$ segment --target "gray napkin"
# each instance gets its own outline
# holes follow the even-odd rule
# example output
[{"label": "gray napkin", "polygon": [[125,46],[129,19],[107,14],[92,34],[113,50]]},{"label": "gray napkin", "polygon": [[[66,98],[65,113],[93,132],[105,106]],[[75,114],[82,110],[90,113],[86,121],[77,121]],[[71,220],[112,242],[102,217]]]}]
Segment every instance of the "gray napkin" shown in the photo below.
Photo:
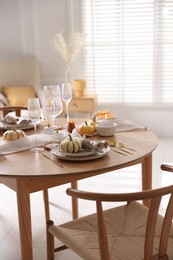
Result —
[{"label": "gray napkin", "polygon": [[102,150],[108,147],[108,142],[104,140],[98,140],[90,141],[86,139],[83,139],[82,142],[82,148],[87,149],[89,149],[101,152]]},{"label": "gray napkin", "polygon": [[15,116],[14,116],[7,114],[2,121],[3,122],[7,124],[22,125],[26,125],[32,122],[31,121],[30,119],[26,119]]}]

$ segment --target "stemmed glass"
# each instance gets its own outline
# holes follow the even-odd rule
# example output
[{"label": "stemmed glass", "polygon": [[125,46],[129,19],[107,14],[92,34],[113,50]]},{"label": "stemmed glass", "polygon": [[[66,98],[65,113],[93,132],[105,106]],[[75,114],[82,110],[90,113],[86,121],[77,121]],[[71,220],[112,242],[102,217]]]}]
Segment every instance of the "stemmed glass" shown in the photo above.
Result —
[{"label": "stemmed glass", "polygon": [[54,86],[48,85],[50,86],[44,86],[43,97],[43,112],[45,116],[46,117],[51,120],[54,127],[54,133],[56,128],[55,124],[55,120],[57,116],[61,114],[63,110],[63,106],[61,96],[59,85]]},{"label": "stemmed glass", "polygon": [[67,121],[67,125],[69,121],[69,111],[68,107],[70,102],[72,99],[72,90],[71,83],[63,83],[62,86],[62,98],[66,105]]},{"label": "stemmed glass", "polygon": [[39,98],[29,98],[28,101],[28,113],[29,117],[31,120],[34,126],[35,138],[35,147],[30,151],[38,152],[44,150],[40,147],[37,147],[37,142],[36,127],[36,123],[40,118],[41,114],[41,110],[40,105]]}]

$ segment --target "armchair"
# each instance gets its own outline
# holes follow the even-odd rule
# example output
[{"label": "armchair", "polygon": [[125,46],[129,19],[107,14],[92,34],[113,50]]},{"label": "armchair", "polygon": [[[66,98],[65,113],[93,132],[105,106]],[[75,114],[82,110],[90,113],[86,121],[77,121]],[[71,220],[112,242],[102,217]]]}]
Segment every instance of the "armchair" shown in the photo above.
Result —
[{"label": "armchair", "polygon": [[[26,102],[27,94],[34,96],[32,95],[40,96],[41,85],[40,76],[39,61],[35,58],[23,58],[25,59],[11,60],[6,60],[0,61],[0,102],[1,106],[12,105],[16,105],[20,106],[25,104],[20,102],[22,102],[22,97]],[[26,92],[24,90],[25,88]]]}]

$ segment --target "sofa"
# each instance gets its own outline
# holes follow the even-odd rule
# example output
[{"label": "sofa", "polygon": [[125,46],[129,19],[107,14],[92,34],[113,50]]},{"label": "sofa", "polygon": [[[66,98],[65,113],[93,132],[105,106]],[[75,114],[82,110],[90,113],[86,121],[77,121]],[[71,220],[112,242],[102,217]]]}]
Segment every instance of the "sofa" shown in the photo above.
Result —
[{"label": "sofa", "polygon": [[39,63],[37,59],[35,58],[22,58],[24,59],[12,60],[8,60],[0,61],[0,106],[12,105],[14,106],[18,105],[27,106],[27,102],[28,98],[33,97],[39,97],[41,92],[40,74]]}]

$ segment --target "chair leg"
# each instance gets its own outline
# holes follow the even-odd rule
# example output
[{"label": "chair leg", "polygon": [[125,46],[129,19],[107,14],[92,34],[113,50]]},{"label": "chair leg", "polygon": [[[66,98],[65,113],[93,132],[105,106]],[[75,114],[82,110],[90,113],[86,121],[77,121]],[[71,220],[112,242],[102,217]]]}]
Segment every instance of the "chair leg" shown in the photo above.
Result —
[{"label": "chair leg", "polygon": [[[46,188],[44,191],[43,189],[43,194],[45,209],[45,214],[46,220],[47,222],[50,218],[49,203],[49,198],[48,191]],[[73,198],[72,196],[72,213],[73,219],[79,218],[78,217],[78,200],[77,198]],[[71,188],[77,189],[78,187],[77,181],[75,181],[71,183]]]},{"label": "chair leg", "polygon": [[45,214],[46,220],[47,222],[50,218],[49,205],[49,203],[48,191],[46,188],[44,191],[43,189],[43,194],[45,209]]},{"label": "chair leg", "polygon": [[[72,213],[73,219],[79,218],[78,217],[78,200],[79,199],[72,197]],[[73,181],[71,184],[71,188],[76,189],[78,188],[78,184],[77,181]]]},{"label": "chair leg", "polygon": [[55,253],[54,248],[54,237],[48,230],[50,226],[54,224],[53,221],[49,220],[50,221],[47,221],[46,227],[47,243],[47,260],[54,260],[54,251]]}]

